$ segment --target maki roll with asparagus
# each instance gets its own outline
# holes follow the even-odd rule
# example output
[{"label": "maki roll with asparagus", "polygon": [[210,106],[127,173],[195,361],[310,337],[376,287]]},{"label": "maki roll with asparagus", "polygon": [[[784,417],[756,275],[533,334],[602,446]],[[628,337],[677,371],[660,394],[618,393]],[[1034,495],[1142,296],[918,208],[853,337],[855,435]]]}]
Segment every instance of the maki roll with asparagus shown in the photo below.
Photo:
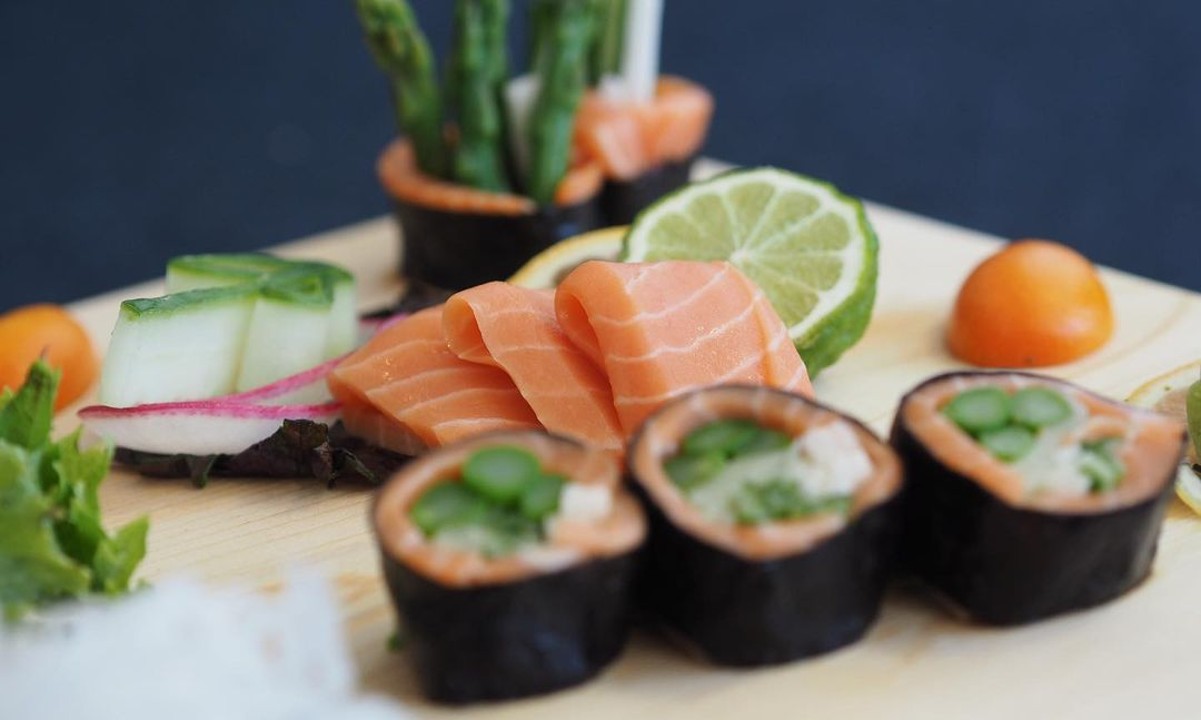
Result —
[{"label": "maki roll with asparagus", "polygon": [[403,469],[381,490],[373,510],[374,527],[382,553],[384,573],[424,692],[433,700],[456,703],[524,697],[569,687],[596,675],[620,653],[628,634],[636,552],[646,536],[645,518],[636,500],[620,486],[620,465],[612,455],[560,437],[532,431],[487,434],[426,454]]},{"label": "maki roll with asparagus", "polygon": [[905,557],[911,571],[977,621],[998,626],[1024,623],[1107,602],[1139,584],[1150,572],[1166,505],[1185,445],[1184,425],[1165,416],[1111,401],[1059,380],[1017,372],[952,373],[930,379],[905,396],[896,416],[891,441],[905,463],[907,477]]},{"label": "maki roll with asparagus", "polygon": [[408,277],[453,291],[509,276],[533,255],[562,238],[592,229],[601,224],[596,202],[603,178],[597,164],[573,159],[572,136],[575,115],[586,86],[586,57],[592,42],[595,16],[593,0],[560,0],[542,3],[544,22],[538,28],[541,50],[533,60],[533,88],[518,115],[506,106],[508,0],[456,0],[454,40],[444,86],[438,85],[432,52],[406,0],[356,0],[368,48],[391,82],[400,128],[407,137],[386,147],[377,166],[381,182],[392,198],[403,235],[402,270]]},{"label": "maki roll with asparagus", "polygon": [[601,212],[608,225],[628,225],[643,208],[689,182],[693,163],[706,139],[715,104],[711,95],[703,86],[679,77],[658,75],[663,0],[599,0],[598,5],[597,31],[589,69],[593,86],[585,96],[577,117],[575,141],[582,155],[595,159],[605,174],[605,183],[600,197]]},{"label": "maki roll with asparagus", "polygon": [[901,465],[890,448],[859,423],[800,396],[759,386],[717,386],[688,394],[664,406],[644,423],[629,449],[629,470],[648,507],[650,534],[639,595],[655,620],[715,664],[735,666],[758,666],[781,663],[833,650],[859,639],[876,619],[890,569],[902,480]]}]

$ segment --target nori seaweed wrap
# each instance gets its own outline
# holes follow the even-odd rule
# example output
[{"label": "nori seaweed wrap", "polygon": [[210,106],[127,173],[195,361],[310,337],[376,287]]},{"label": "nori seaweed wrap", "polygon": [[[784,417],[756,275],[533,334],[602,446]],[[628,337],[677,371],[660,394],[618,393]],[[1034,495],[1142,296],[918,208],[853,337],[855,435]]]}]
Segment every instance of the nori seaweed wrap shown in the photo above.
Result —
[{"label": "nori seaweed wrap", "polygon": [[[863,425],[798,395],[763,387],[719,386],[690,393],[664,406],[644,423],[631,445],[628,462],[637,489],[647,504],[651,530],[639,587],[640,601],[653,620],[715,664],[749,667],[782,663],[834,650],[860,638],[876,619],[891,569],[902,478],[901,467],[893,452]],[[708,464],[713,450],[711,438],[739,427],[752,427],[751,440],[738,440],[742,448],[774,446],[774,455],[734,454],[717,474],[693,478],[686,466],[698,457]],[[702,500],[700,493],[733,480],[737,489],[728,507],[738,506],[734,518],[723,518],[726,501]],[[843,485],[831,495],[806,494],[809,480]],[[770,477],[758,478],[747,472],[751,484],[738,481],[749,461]],[[750,518],[743,514],[748,492],[759,502]],[[699,456],[687,448],[700,444]]]},{"label": "nori seaweed wrap", "polygon": [[[383,487],[373,508],[373,524],[381,549],[384,573],[423,692],[436,702],[459,703],[517,698],[564,689],[595,676],[620,654],[629,632],[636,556],[646,534],[645,518],[636,500],[621,487],[619,462],[611,455],[562,437],[531,431],[486,434],[432,452],[412,462]],[[513,455],[538,464],[523,490],[513,495]],[[544,512],[537,524],[529,522],[538,507]]]},{"label": "nori seaweed wrap", "polygon": [[1015,625],[1105,603],[1136,586],[1149,575],[1174,477],[1185,446],[1184,426],[1166,417],[1111,401],[1060,380],[1017,372],[961,372],[928,379],[902,399],[890,440],[906,465],[904,561],[908,569],[976,621],[996,625]]},{"label": "nori seaweed wrap", "polygon": [[629,225],[641,211],[662,197],[687,184],[690,180],[694,159],[689,158],[681,161],[674,161],[648,171],[637,177],[627,180],[610,179],[606,181],[602,189],[600,200],[600,209],[606,225]]},{"label": "nori seaweed wrap", "polygon": [[563,204],[539,207],[526,197],[477,190],[427,177],[418,171],[407,141],[395,141],[382,154],[378,168],[380,179],[391,196],[402,236],[401,271],[404,276],[453,291],[509,277],[530,258],[560,240],[600,227],[602,222],[599,206],[600,174],[593,166],[568,171],[574,198]]}]

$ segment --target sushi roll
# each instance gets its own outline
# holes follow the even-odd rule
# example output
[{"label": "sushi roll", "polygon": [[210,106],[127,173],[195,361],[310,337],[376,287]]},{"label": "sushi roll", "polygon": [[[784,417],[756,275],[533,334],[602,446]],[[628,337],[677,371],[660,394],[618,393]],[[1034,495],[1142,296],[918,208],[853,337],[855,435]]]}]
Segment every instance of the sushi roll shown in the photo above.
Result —
[{"label": "sushi roll", "polygon": [[586,96],[581,106],[575,133],[576,143],[583,155],[597,161],[606,180],[600,196],[600,210],[607,225],[628,225],[646,207],[689,182],[694,161],[705,141],[714,108],[712,95],[699,84],[677,77],[663,76],[656,81],[653,98],[641,102],[624,98],[622,90],[610,91],[603,85]]},{"label": "sushi roll", "polygon": [[401,233],[400,273],[410,280],[454,291],[509,277],[530,258],[561,240],[602,226],[599,202],[602,179],[598,166],[586,163],[569,169],[552,204],[541,206],[520,194],[485,191],[439,180],[423,173],[417,165],[411,146],[406,140],[395,140],[380,158],[377,169],[381,183],[388,192]]},{"label": "sushi roll", "polygon": [[587,86],[586,59],[594,29],[593,0],[544,0],[531,5],[539,41],[520,102],[511,108],[508,50],[509,3],[502,0],[455,0],[452,42],[441,84],[435,58],[407,0],[355,0],[367,47],[389,80],[402,139],[388,144],[376,164],[381,182],[392,199],[402,235],[401,272],[410,278],[453,291],[508,277],[528,259],[558,240],[599,227],[598,199],[604,177],[598,164],[573,157],[572,136],[575,115]]},{"label": "sushi roll", "polygon": [[1149,574],[1173,480],[1185,446],[1184,426],[1170,418],[1111,401],[1059,380],[1018,372],[972,372],[941,375],[925,382],[902,398],[890,439],[905,464],[909,484],[905,508],[905,560],[909,569],[976,621],[1000,626],[1024,623],[1104,603],[1135,587]]},{"label": "sushi roll", "polygon": [[636,488],[647,503],[650,531],[639,594],[652,619],[710,661],[719,665],[750,667],[782,663],[834,650],[860,638],[876,619],[891,567],[902,478],[901,465],[889,447],[858,422],[800,396],[766,387],[727,385],[699,390],[666,404],[645,422],[630,446],[628,463]]},{"label": "sushi roll", "polygon": [[619,655],[628,634],[636,553],[645,540],[646,521],[637,501],[620,486],[620,464],[612,455],[560,437],[532,431],[486,434],[430,453],[410,463],[383,487],[373,507],[373,525],[382,554],[383,570],[422,689],[432,700],[455,703],[518,698],[570,687],[597,674]]},{"label": "sushi roll", "polygon": [[601,211],[608,225],[630,224],[641,210],[690,181],[692,165],[706,139],[714,108],[713,96],[701,85],[678,77],[658,74],[664,5],[663,0],[616,0],[598,3],[594,41],[588,70],[592,86],[581,104],[575,127],[575,142],[579,152],[599,163],[605,173],[605,185],[601,197]]}]

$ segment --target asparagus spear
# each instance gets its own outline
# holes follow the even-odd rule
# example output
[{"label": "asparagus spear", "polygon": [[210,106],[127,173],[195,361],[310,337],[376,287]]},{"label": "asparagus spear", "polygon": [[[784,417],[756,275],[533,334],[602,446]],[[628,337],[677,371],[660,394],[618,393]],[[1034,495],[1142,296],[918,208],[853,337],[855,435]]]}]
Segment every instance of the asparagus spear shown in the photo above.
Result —
[{"label": "asparagus spear", "polygon": [[575,115],[585,88],[588,51],[592,37],[594,14],[592,0],[541,0],[534,6],[535,30],[540,36],[536,41],[535,70],[541,86],[532,110],[529,128],[530,156],[528,194],[539,206],[552,203],[556,187],[568,169]]},{"label": "asparagus spear", "polygon": [[590,84],[595,85],[604,75],[614,75],[620,73],[623,50],[623,44],[625,28],[626,0],[594,0],[596,17],[594,39],[589,60]]},{"label": "asparagus spear", "polygon": [[502,192],[510,190],[505,173],[504,131],[501,92],[506,73],[505,27],[508,14],[507,0],[456,0],[455,39],[447,92],[458,114],[459,132],[458,144],[454,159],[454,177],[460,183],[481,189]]},{"label": "asparagus spear", "polygon": [[356,0],[356,6],[367,44],[376,62],[391,80],[400,129],[409,135],[414,148],[418,165],[424,173],[440,178],[447,177],[448,154],[442,131],[442,103],[435,75],[434,64],[428,42],[419,27],[411,9],[405,0]]}]

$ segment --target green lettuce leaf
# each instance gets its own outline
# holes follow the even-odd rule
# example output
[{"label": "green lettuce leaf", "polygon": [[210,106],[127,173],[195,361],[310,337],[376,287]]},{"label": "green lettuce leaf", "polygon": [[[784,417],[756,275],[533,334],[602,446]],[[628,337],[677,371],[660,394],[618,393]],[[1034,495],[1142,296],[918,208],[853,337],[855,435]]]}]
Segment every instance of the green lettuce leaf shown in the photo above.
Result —
[{"label": "green lettuce leaf", "polygon": [[98,490],[110,467],[113,451],[108,446],[80,449],[78,431],[54,443],[49,439],[59,375],[41,360],[32,365],[25,384],[16,393],[5,397],[0,412],[0,602],[6,618],[15,619],[32,607],[89,593],[117,594],[128,590],[131,576],[145,554],[148,519],[135,520],[111,537],[102,525]]}]

